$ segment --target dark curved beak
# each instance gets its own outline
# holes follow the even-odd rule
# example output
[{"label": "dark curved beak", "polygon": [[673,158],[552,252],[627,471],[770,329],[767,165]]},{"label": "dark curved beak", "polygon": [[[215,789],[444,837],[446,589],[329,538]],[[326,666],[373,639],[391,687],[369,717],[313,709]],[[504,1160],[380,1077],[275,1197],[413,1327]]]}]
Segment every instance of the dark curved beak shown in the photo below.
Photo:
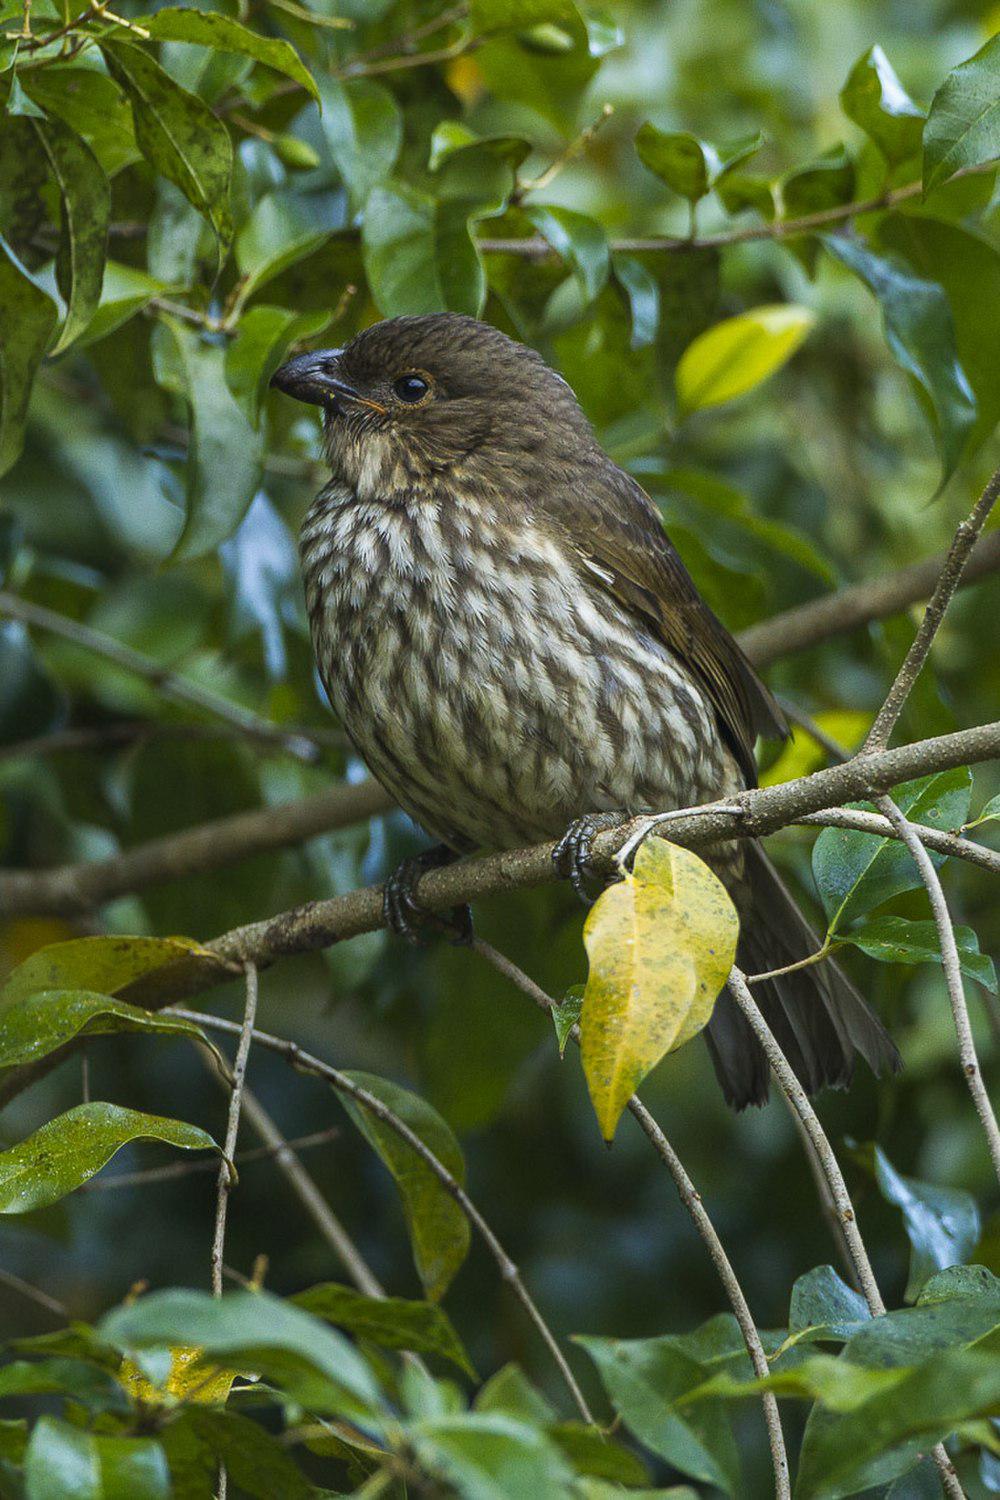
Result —
[{"label": "dark curved beak", "polygon": [[270,386],[300,401],[325,406],[338,396],[357,398],[358,392],[340,377],[338,370],[341,349],[328,349],[299,355],[288,361],[276,370],[269,382]]}]

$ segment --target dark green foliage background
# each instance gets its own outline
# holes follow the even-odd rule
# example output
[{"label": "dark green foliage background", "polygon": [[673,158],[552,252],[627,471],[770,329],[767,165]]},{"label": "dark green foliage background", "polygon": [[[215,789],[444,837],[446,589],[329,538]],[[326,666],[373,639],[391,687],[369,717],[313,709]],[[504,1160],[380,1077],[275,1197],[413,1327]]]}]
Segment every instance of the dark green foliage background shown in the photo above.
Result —
[{"label": "dark green foliage background", "polygon": [[[159,60],[205,103],[194,149],[206,155],[203,217],[162,174],[163,164],[90,50],[42,69],[7,44],[0,195],[20,269],[49,288],[61,210],[54,181],[17,191],[37,110],[76,126],[111,177],[111,254],[134,305],[106,295],[95,324],[37,372],[21,455],[2,479],[0,566],[9,589],[119,638],[247,708],[287,724],[329,725],[314,682],[294,552],[294,530],[323,473],[313,412],[267,395],[254,434],[255,375],[338,309],[320,341],[338,343],[380,314],[452,305],[482,314],[540,348],[573,385],[607,449],[652,489],[696,581],[733,630],[851,581],[876,577],[943,548],[998,457],[993,430],[1000,407],[1000,220],[989,172],[858,222],[862,247],[944,287],[980,415],[944,493],[935,423],[888,348],[872,292],[814,238],[640,255],[647,300],[631,310],[620,279],[602,274],[602,236],[576,230],[570,260],[474,253],[464,222],[506,239],[546,229],[541,203],[585,213],[613,238],[688,232],[688,205],[640,163],[632,139],[644,120],[720,143],[763,130],[767,143],[730,178],[729,207],[782,177],[788,215],[873,196],[920,176],[919,151],[890,167],[837,103],[856,59],[878,43],[919,105],[1000,27],[997,8],[933,0],[643,2],[617,6],[586,39],[578,18],[528,37],[502,30],[448,65],[391,70],[345,95],[330,73],[422,24],[435,10],[403,0],[347,0],[353,29],[323,28],[263,3],[238,14],[261,36],[291,40],[318,81],[324,112],[288,77],[238,54],[164,41]],[[404,1082],[435,1104],[462,1139],[471,1187],[559,1335],[684,1333],[725,1307],[718,1280],[661,1166],[628,1117],[610,1154],[599,1140],[576,1056],[559,1061],[549,1022],[481,960],[443,945],[416,953],[379,933],[312,957],[285,961],[262,976],[261,1024],[337,1062]],[[0,624],[0,746],[65,726],[147,719],[152,731],[124,747],[0,761],[0,863],[31,868],[100,856],[226,813],[303,796],[360,767],[331,750],[312,768],[233,739],[158,734],[191,718],[147,687],[56,636]],[[779,1101],[736,1119],[726,1111],[698,1042],[663,1063],[642,1092],[703,1194],[762,1328],[785,1326],[792,1282],[834,1255],[791,1119]],[[867,1076],[820,1108],[833,1141],[876,1139],[899,1171],[973,1194],[984,1210],[980,1238],[965,1257],[1000,1273],[1000,1222],[988,1155],[961,1077],[940,968],[882,965],[854,952],[845,962],[897,1035],[907,1066],[900,1080],[878,1086]],[[157,1186],[79,1193],[54,1208],[0,1225],[2,1262],[92,1320],[135,1284],[206,1286],[215,1178],[208,1173]],[[112,931],[208,936],[298,903],[379,879],[421,840],[399,815],[111,904],[95,919]],[[309,1154],[307,1163],[391,1293],[420,1295],[394,1185],[325,1088],[258,1051],[251,1060],[252,1084],[289,1137],[343,1121],[339,1139]],[[817,324],[793,363],[748,397],[679,421],[672,367],[693,336],[725,316],[784,300],[812,307]],[[997,717],[999,578],[958,598],[905,718],[913,739]],[[769,681],[804,710],[858,741],[913,633],[903,617],[778,663]],[[232,1203],[226,1259],[244,1272],[265,1252],[268,1288],[283,1295],[340,1275],[338,1266],[272,1164],[247,1165]],[[128,1035],[89,1044],[90,1095],[202,1124],[221,1140],[226,1102],[184,1043]],[[558,997],[585,977],[580,910],[557,888],[492,901],[476,914],[479,929]],[[477,1244],[446,1303],[480,1373],[514,1359],[559,1402],[549,1361]],[[901,1220],[864,1166],[849,1162],[851,1184],[887,1302],[902,1303],[911,1251]],[[948,896],[987,954],[1000,947],[997,889],[981,871],[948,867]],[[81,1098],[78,1060],[17,1101],[0,1126],[8,1144]],[[87,929],[60,920],[0,919],[0,961],[8,968],[38,945]],[[771,1476],[758,1405],[736,1409],[746,1495],[768,1494]],[[546,189],[503,212],[515,178],[534,179],[608,103],[616,112]],[[774,838],[771,850],[816,910],[806,830]],[[442,120],[500,140],[426,166]],[[0,1285],[4,1333],[46,1332],[53,1319]],[[8,417],[27,338],[8,301],[4,358]],[[697,207],[700,235],[746,226],[711,195]],[[229,203],[215,182],[223,150],[213,130],[236,146]],[[970,996],[984,1055],[997,1048],[978,993]],[[999,789],[991,768],[975,772],[973,811]],[[889,911],[926,919],[923,893],[907,893]],[[62,23],[50,0],[32,11],[38,35]],[[144,1145],[119,1167],[159,1162],[160,1148]],[[988,1493],[973,1459],[962,1472],[972,1494]],[[169,312],[171,302],[203,314],[201,327]],[[929,357],[933,384],[949,358],[937,345]],[[425,228],[394,241],[405,212]],[[238,1016],[237,990],[210,1001]],[[5,30],[20,27],[21,7],[4,7]],[[59,91],[69,66],[80,69],[77,90]],[[455,26],[420,45],[462,41]],[[244,411],[225,393],[224,360]]]}]

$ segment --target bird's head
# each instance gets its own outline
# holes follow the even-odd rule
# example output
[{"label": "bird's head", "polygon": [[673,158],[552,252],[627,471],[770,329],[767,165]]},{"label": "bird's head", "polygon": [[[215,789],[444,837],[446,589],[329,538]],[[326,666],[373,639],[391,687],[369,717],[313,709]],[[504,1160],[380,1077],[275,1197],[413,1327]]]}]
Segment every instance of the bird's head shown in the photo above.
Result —
[{"label": "bird's head", "polygon": [[321,350],[295,357],[278,369],[270,383],[286,394],[323,408],[326,450],[334,475],[357,489],[388,493],[458,469],[473,457],[483,473],[561,443],[590,439],[590,429],[568,385],[534,352],[486,323],[456,313],[391,318],[370,326],[341,349]]}]

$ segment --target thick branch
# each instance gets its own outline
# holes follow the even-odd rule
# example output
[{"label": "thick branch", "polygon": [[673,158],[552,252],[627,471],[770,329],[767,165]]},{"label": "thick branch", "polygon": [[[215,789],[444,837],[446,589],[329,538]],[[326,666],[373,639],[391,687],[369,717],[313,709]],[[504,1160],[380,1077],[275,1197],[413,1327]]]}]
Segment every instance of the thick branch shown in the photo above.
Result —
[{"label": "thick branch", "polygon": [[391,808],[392,800],[378,783],[371,779],[355,784],[340,783],[319,794],[296,802],[245,812],[205,823],[180,833],[161,837],[101,860],[72,864],[43,871],[0,871],[0,910],[7,915],[38,913],[70,915],[83,914],[125,893],[133,893],[162,882],[216,870],[257,854],[294,846],[323,833],[359,822]]},{"label": "thick branch", "polygon": [[[949,556],[944,551],[927,560],[882,577],[836,591],[746,629],[738,637],[740,645],[757,667],[766,667],[770,663],[876,621],[890,617],[930,596]],[[960,579],[961,588],[1000,570],[1000,528],[979,539]]]}]

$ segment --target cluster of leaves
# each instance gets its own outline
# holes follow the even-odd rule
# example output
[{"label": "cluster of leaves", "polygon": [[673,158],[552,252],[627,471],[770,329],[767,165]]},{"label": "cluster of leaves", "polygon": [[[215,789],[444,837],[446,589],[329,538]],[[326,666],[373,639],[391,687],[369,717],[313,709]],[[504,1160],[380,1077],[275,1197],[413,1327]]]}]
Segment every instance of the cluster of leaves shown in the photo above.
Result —
[{"label": "cluster of leaves", "polygon": [[[228,705],[317,731],[323,724],[303,625],[292,526],[321,472],[314,419],[267,395],[268,377],[291,349],[345,338],[378,315],[452,308],[480,314],[542,349],[573,385],[606,446],[652,489],[701,590],[734,629],[832,584],[863,553],[874,571],[942,544],[949,521],[911,503],[975,461],[1000,416],[994,163],[1000,151],[1000,44],[963,25],[921,62],[888,48],[928,108],[912,99],[881,48],[826,58],[825,76],[841,78],[839,144],[821,152],[793,89],[773,83],[773,47],[792,78],[810,48],[773,35],[735,79],[727,30],[686,42],[681,18],[652,0],[619,18],[564,0],[478,0],[443,11],[393,0],[184,7],[0,5],[0,445],[0,582],[169,666]],[[507,1364],[477,1390],[426,1373],[443,1359],[471,1382],[473,1362],[439,1303],[469,1252],[469,1223],[424,1163],[379,1120],[346,1098],[353,1152],[375,1151],[384,1182],[338,1171],[330,1186],[382,1231],[381,1193],[399,1195],[422,1299],[371,1299],[325,1281],[295,1295],[159,1293],[12,1347],[0,1396],[58,1397],[57,1415],[0,1423],[0,1493],[207,1496],[221,1461],[238,1491],[269,1496],[402,1486],[479,1496],[644,1494],[667,1473],[731,1494],[756,1493],[760,1473],[750,1365],[731,1317],[656,1339],[585,1338],[615,1436],[561,1418],[471,1263],[450,1304],[481,1369]],[[465,1156],[453,1130],[492,1124],[508,1098],[518,1106],[475,1149],[566,1328],[688,1326],[720,1297],[661,1208],[654,1217],[624,1130],[613,1154],[627,1191],[589,1151],[577,1090],[538,1059],[552,1034],[516,1018],[496,982],[450,952],[400,959],[376,936],[334,950],[308,981],[317,1008],[330,986],[368,1001],[378,1038],[342,1006],[337,1043],[385,1072],[419,1072],[426,1099],[366,1071],[348,1075],[390,1106],[462,1182]],[[910,1244],[904,1308],[876,1321],[827,1267],[796,1281],[785,1327],[765,1337],[775,1392],[809,1409],[797,1476],[803,1498],[881,1487],[896,1498],[924,1493],[927,1446],[953,1432],[973,1484],[997,1488],[997,1286],[988,1269],[947,1270],[977,1257],[1000,1271],[1000,1242],[967,1193],[901,1174],[872,1142],[853,1148],[858,1177],[885,1206],[881,1251],[890,1266]],[[0,764],[0,841],[5,865],[102,857],[180,827],[321,789],[345,762],[329,749],[320,769],[229,738],[197,736],[149,685],[63,641],[0,623],[0,746],[74,725],[142,731],[102,762],[72,755]],[[0,999],[0,1068],[50,1059],[67,1040],[116,1032],[182,1042],[171,1087],[108,1041],[90,1053],[105,1094],[142,1103],[75,1102],[0,1152],[0,1208],[42,1238],[46,1213],[135,1141],[217,1153],[219,1133],[178,1118],[197,1026],[128,1001],[127,985],[197,946],[150,936],[39,947],[71,932],[57,923],[0,922],[0,962],[14,971]],[[604,1135],[649,1069],[703,1025],[733,944],[732,913],[703,864],[654,841],[589,918],[587,1004],[571,995],[555,1017],[561,1047],[578,1019],[588,1084]],[[672,1060],[662,1097],[746,1253],[752,1303],[781,1321],[794,1272],[823,1255],[808,1236],[817,1212],[771,1124],[733,1138],[688,1051]],[[152,891],[104,913],[113,932],[211,932],[374,877],[410,845],[398,821],[314,840],[304,849]],[[911,863],[896,843],[828,829],[812,854],[832,947],[860,949],[900,1019],[901,972],[941,957]],[[884,1114],[908,1157],[927,1147],[933,1174],[974,1180],[978,1151],[943,1082]],[[863,734],[880,687],[867,643],[786,681],[830,733]],[[486,914],[551,991],[564,994],[580,937],[554,892]],[[204,1217],[149,1220],[124,1210],[111,1241],[160,1282],[203,1276]],[[991,825],[996,799],[970,821],[970,777],[955,771],[897,791],[910,818],[946,829]],[[990,691],[989,666],[953,643],[947,668],[951,705]],[[668,28],[682,64],[652,122],[642,51],[660,58]],[[952,1042],[925,1004],[909,1061],[946,1070]],[[288,1233],[266,1199],[231,1228],[248,1254]],[[968,926],[958,932],[964,972],[995,993],[994,966]],[[953,725],[932,686],[915,699],[921,733]],[[800,737],[768,771],[772,781],[808,770]],[[268,983],[278,1009],[302,997],[277,971]],[[784,382],[772,406],[746,400],[769,376]],[[280,1279],[301,1287],[301,1251],[294,1244]],[[118,1270],[104,1270],[100,1307],[121,1296]],[[996,936],[995,908],[982,899],[975,925]],[[581,1298],[580,1266],[603,1265]],[[617,110],[593,127],[607,89]],[[888,661],[909,636],[882,637]]]}]

